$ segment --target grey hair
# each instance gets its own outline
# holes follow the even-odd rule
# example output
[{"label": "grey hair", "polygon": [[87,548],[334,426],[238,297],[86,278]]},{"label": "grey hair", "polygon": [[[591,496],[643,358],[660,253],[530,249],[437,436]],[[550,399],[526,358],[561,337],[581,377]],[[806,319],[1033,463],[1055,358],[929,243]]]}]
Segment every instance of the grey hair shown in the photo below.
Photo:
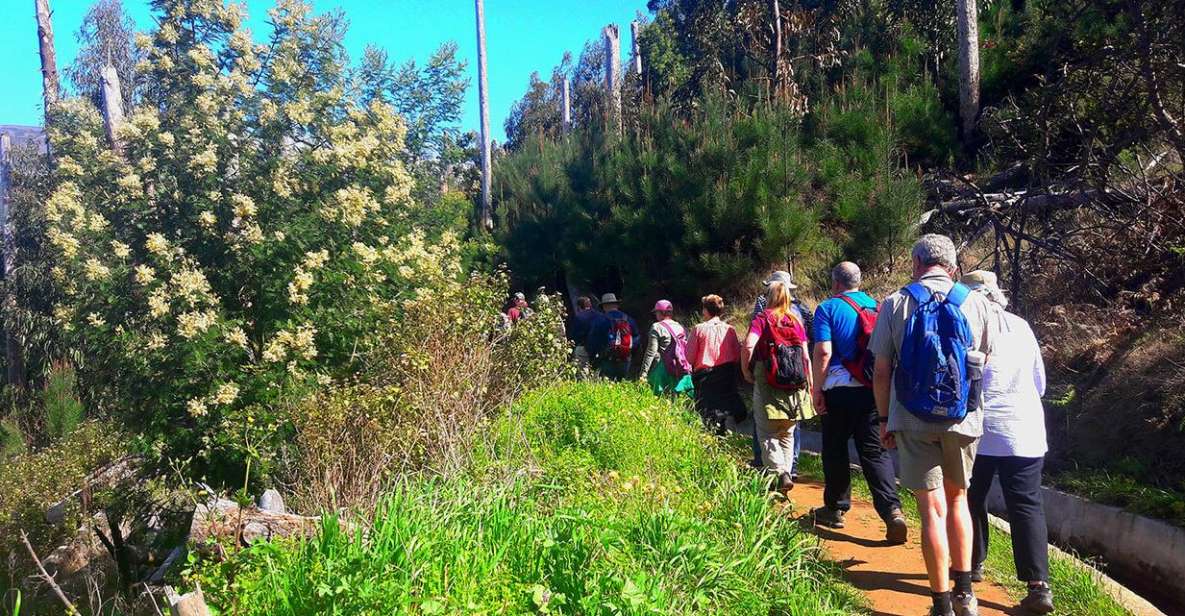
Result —
[{"label": "grey hair", "polygon": [[925,266],[942,266],[950,268],[957,268],[957,252],[953,242],[948,236],[937,234],[925,234],[914,243],[911,256],[917,259]]},{"label": "grey hair", "polygon": [[862,274],[858,265],[849,261],[845,261],[836,265],[831,272],[832,283],[836,283],[849,290],[858,289],[862,281]]}]

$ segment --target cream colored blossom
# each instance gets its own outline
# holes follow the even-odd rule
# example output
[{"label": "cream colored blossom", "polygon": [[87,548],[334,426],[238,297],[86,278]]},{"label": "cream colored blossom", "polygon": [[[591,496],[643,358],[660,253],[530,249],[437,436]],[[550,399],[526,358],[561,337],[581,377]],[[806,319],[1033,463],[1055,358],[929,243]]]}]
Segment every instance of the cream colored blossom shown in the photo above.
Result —
[{"label": "cream colored blossom", "polygon": [[261,227],[255,223],[249,223],[243,227],[241,235],[244,240],[249,243],[255,244],[263,241],[264,235]]},{"label": "cream colored blossom", "polygon": [[213,324],[216,317],[212,312],[206,311],[194,311],[180,314],[177,318],[177,334],[186,339],[191,339],[208,330]]},{"label": "cream colored blossom", "polygon": [[200,213],[198,217],[198,221],[201,226],[208,229],[214,227],[217,223],[217,216],[212,212],[207,210]]},{"label": "cream colored blossom", "polygon": [[134,267],[134,277],[136,282],[141,285],[147,285],[151,283],[155,280],[155,269],[148,265],[145,264],[141,264]]},{"label": "cream colored blossom", "polygon": [[131,249],[128,245],[117,240],[112,240],[110,243],[113,254],[118,258],[122,259],[126,258],[130,255]]},{"label": "cream colored blossom", "polygon": [[56,305],[52,311],[53,316],[56,322],[60,324],[66,323],[72,320],[72,312],[70,308],[62,305]]},{"label": "cream colored blossom", "polygon": [[211,286],[204,274],[197,269],[185,268],[173,274],[170,281],[175,297],[185,300],[191,304],[195,304],[202,300],[208,299],[211,292]]},{"label": "cream colored blossom", "polygon": [[163,132],[158,135],[159,142],[167,148],[172,148],[175,144],[175,138],[173,134],[168,132]]},{"label": "cream colored blossom", "polygon": [[335,194],[333,206],[322,211],[323,216],[334,221],[339,221],[351,227],[359,227],[368,215],[379,210],[379,205],[374,199],[370,192],[362,188],[351,186],[337,190]]},{"label": "cream colored blossom", "polygon": [[96,212],[90,212],[87,218],[87,229],[94,233],[101,233],[107,229],[108,225],[108,221],[100,214]]},{"label": "cream colored blossom", "polygon": [[88,258],[83,267],[85,277],[91,281],[95,281],[104,280],[110,276],[110,269],[95,258]]},{"label": "cream colored blossom", "polygon": [[352,250],[364,264],[372,264],[379,259],[379,252],[374,248],[369,246],[362,242],[354,242],[352,245]]},{"label": "cream colored blossom", "polygon": [[287,356],[287,350],[283,341],[278,337],[268,342],[263,351],[262,357],[265,362],[272,363],[276,363],[284,360]]},{"label": "cream colored blossom", "polygon": [[154,232],[147,235],[145,246],[148,252],[159,257],[171,257],[171,247],[164,235],[158,232]]},{"label": "cream colored blossom", "polygon": [[141,32],[137,32],[134,37],[134,45],[142,50],[146,50],[152,47],[152,38],[147,33]]},{"label": "cream colored blossom", "polygon": [[154,291],[150,294],[147,301],[150,315],[155,318],[160,318],[169,314],[171,310],[170,304],[165,290],[162,288]]},{"label": "cream colored blossom", "polygon": [[248,348],[249,344],[247,335],[241,327],[236,327],[225,333],[224,338],[227,342],[243,348]]},{"label": "cream colored blossom", "polygon": [[290,120],[299,124],[307,124],[313,121],[314,114],[307,100],[298,100],[284,104],[283,108],[285,113]]},{"label": "cream colored blossom", "polygon": [[165,347],[167,343],[167,338],[162,334],[158,332],[153,332],[148,338],[145,344],[146,350],[153,351],[161,349]]},{"label": "cream colored blossom", "polygon": [[207,405],[202,399],[195,398],[188,401],[187,406],[187,411],[191,416],[196,418],[205,416],[208,412]]},{"label": "cream colored blossom", "polygon": [[60,250],[65,258],[72,258],[76,256],[80,247],[80,241],[69,233],[61,230],[55,227],[51,227],[47,232],[47,236],[53,246]]},{"label": "cream colored blossom", "polygon": [[90,326],[96,328],[102,328],[106,326],[105,320],[98,314],[94,312],[92,312],[87,315],[87,321]]},{"label": "cream colored blossom", "polygon": [[228,382],[219,386],[212,398],[212,402],[219,405],[227,405],[233,403],[237,398],[240,391],[238,386],[232,382]]},{"label": "cream colored blossom", "polygon": [[45,215],[50,222],[59,223],[68,217],[80,217],[84,215],[84,210],[81,203],[81,193],[77,185],[72,182],[62,182],[46,201],[45,208]]},{"label": "cream colored blossom", "polygon": [[158,30],[157,35],[164,43],[175,44],[179,39],[179,34],[172,22],[165,21]]},{"label": "cream colored blossom", "polygon": [[327,250],[323,249],[322,250],[306,252],[302,265],[305,268],[309,270],[316,270],[323,266],[329,259],[329,254]]},{"label": "cream colored blossom", "polygon": [[209,68],[213,67],[214,59],[213,55],[209,49],[205,45],[197,44],[188,51],[187,55],[194,64],[201,68]]},{"label": "cream colored blossom", "polygon": [[241,218],[247,219],[255,216],[257,212],[256,206],[253,200],[248,196],[240,194],[234,194],[231,198],[235,215]]},{"label": "cream colored blossom", "polygon": [[56,173],[62,177],[80,177],[84,171],[82,166],[69,157],[63,157],[57,161],[57,166]]},{"label": "cream colored blossom", "polygon": [[286,238],[286,234],[282,231],[276,230],[278,231],[273,232],[273,239],[278,242],[283,242]]},{"label": "cream colored blossom", "polygon": [[314,283],[314,276],[301,267],[297,267],[293,279],[288,285],[289,300],[294,304],[301,305],[307,304],[309,299],[307,293]]},{"label": "cream colored blossom", "polygon": [[195,173],[204,174],[213,173],[216,169],[218,160],[214,146],[211,144],[193,157],[190,161],[189,169]]}]

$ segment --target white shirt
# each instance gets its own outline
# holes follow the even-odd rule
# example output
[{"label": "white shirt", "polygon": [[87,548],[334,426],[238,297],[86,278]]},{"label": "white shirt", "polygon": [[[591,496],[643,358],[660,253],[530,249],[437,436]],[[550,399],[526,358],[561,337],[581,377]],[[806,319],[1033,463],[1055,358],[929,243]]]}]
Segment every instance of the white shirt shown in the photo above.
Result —
[{"label": "white shirt", "polygon": [[1041,398],[1045,392],[1046,380],[1044,366],[1039,346],[1031,327],[1019,316],[1009,313],[992,302],[993,308],[1000,323],[1000,330],[984,371],[984,432],[978,447],[978,455],[1036,458],[1044,456],[1047,451],[1045,420]]}]

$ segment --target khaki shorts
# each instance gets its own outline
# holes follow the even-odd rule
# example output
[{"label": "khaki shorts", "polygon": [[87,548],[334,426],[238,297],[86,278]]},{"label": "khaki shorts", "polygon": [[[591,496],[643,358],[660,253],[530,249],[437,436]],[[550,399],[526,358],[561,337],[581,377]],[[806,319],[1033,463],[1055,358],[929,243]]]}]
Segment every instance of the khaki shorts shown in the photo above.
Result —
[{"label": "khaki shorts", "polygon": [[903,487],[913,490],[934,490],[943,487],[944,480],[964,488],[969,486],[979,439],[951,432],[931,433],[912,431],[895,432],[896,445],[899,452],[900,470],[900,482]]}]

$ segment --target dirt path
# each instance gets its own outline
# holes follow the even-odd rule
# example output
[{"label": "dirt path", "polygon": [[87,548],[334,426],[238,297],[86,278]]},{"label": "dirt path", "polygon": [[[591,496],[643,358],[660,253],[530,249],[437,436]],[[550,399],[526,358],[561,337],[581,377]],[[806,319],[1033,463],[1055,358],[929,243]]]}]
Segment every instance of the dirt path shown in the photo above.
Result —
[{"label": "dirt path", "polygon": [[[884,543],[884,525],[871,505],[854,496],[852,508],[845,518],[845,528],[837,530],[815,526],[815,534],[822,538],[829,554],[845,571],[845,578],[868,596],[874,616],[926,616],[931,602],[916,524],[911,522],[909,542],[900,546],[889,546]],[[981,616],[995,616],[1021,614],[1019,610],[1014,611],[1014,603],[1003,587],[990,582],[976,584]],[[807,516],[812,508],[821,506],[823,502],[822,484],[810,481],[799,482],[790,494],[795,516]]]}]

